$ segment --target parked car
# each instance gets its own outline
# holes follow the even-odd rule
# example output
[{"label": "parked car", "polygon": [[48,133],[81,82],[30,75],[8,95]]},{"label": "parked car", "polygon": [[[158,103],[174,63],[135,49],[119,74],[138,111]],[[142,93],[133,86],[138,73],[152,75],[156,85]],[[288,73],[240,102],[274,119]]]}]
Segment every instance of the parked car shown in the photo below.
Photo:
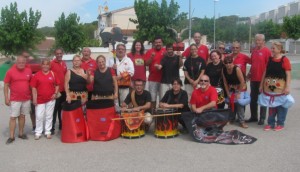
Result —
[{"label": "parked car", "polygon": [[230,46],[226,46],[224,51],[227,55],[228,54],[232,53],[232,47]]}]

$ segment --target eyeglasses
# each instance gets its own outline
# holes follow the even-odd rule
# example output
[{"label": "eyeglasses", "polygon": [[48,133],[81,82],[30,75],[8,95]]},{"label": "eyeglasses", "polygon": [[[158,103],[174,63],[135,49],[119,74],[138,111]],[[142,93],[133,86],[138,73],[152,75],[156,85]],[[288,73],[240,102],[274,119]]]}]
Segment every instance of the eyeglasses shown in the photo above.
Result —
[{"label": "eyeglasses", "polygon": [[220,49],[224,50],[226,48],[224,47],[218,47],[218,49]]},{"label": "eyeglasses", "polygon": [[229,62],[224,62],[225,65],[228,64],[234,63],[231,61]]},{"label": "eyeglasses", "polygon": [[209,80],[204,80],[200,79],[200,82],[209,82]]}]

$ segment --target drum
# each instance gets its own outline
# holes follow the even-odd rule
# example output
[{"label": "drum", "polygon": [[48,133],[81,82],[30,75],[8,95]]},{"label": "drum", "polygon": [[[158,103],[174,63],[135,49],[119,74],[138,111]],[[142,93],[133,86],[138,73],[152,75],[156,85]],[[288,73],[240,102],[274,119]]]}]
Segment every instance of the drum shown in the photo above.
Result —
[{"label": "drum", "polygon": [[218,97],[217,104],[220,104],[224,102],[225,101],[224,92],[222,88],[220,87],[216,87],[217,93],[218,93]]},{"label": "drum", "polygon": [[[155,137],[160,138],[172,138],[178,136],[179,133],[178,128],[178,119],[177,115],[165,115],[167,116],[156,117],[155,120],[155,131],[154,133]],[[165,114],[171,114],[176,112],[176,110],[174,109],[162,109],[158,108],[160,109],[156,109],[154,114],[156,115]]]},{"label": "drum", "polygon": [[[145,118],[130,118],[122,121],[122,127],[121,136],[124,138],[132,139],[136,138],[140,138],[144,136],[145,134],[145,124],[143,123],[144,119]],[[121,113],[122,117],[144,117],[144,111],[135,112],[131,111],[126,111]]]},{"label": "drum", "polygon": [[92,100],[87,102],[86,106],[87,110],[87,122],[89,130],[90,135],[90,139],[93,140],[106,141],[115,139],[119,137],[121,132],[121,125],[120,121],[114,120],[111,119],[120,117],[116,114],[116,113],[113,101],[101,100]]}]

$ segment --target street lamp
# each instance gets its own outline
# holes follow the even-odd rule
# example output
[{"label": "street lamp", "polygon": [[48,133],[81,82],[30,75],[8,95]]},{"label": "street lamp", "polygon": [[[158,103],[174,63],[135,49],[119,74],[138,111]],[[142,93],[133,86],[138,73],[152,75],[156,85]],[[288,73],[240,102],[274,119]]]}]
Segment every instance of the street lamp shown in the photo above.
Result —
[{"label": "street lamp", "polygon": [[214,0],[214,50],[216,47],[216,42],[215,37],[216,23],[215,10],[216,2],[218,2],[218,0]]},{"label": "street lamp", "polygon": [[191,21],[192,23],[191,14],[191,0],[189,0],[189,46],[191,42]]}]

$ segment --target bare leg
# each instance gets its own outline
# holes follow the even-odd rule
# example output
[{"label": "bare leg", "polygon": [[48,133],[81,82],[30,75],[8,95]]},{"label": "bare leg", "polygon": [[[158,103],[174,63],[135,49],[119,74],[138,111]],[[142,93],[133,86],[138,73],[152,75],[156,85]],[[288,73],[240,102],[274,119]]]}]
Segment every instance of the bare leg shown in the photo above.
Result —
[{"label": "bare leg", "polygon": [[14,138],[15,129],[16,125],[16,117],[10,117],[9,127],[10,133],[10,138]]},{"label": "bare leg", "polygon": [[21,114],[18,118],[19,128],[19,136],[22,136],[24,132],[25,120],[25,115]]}]

